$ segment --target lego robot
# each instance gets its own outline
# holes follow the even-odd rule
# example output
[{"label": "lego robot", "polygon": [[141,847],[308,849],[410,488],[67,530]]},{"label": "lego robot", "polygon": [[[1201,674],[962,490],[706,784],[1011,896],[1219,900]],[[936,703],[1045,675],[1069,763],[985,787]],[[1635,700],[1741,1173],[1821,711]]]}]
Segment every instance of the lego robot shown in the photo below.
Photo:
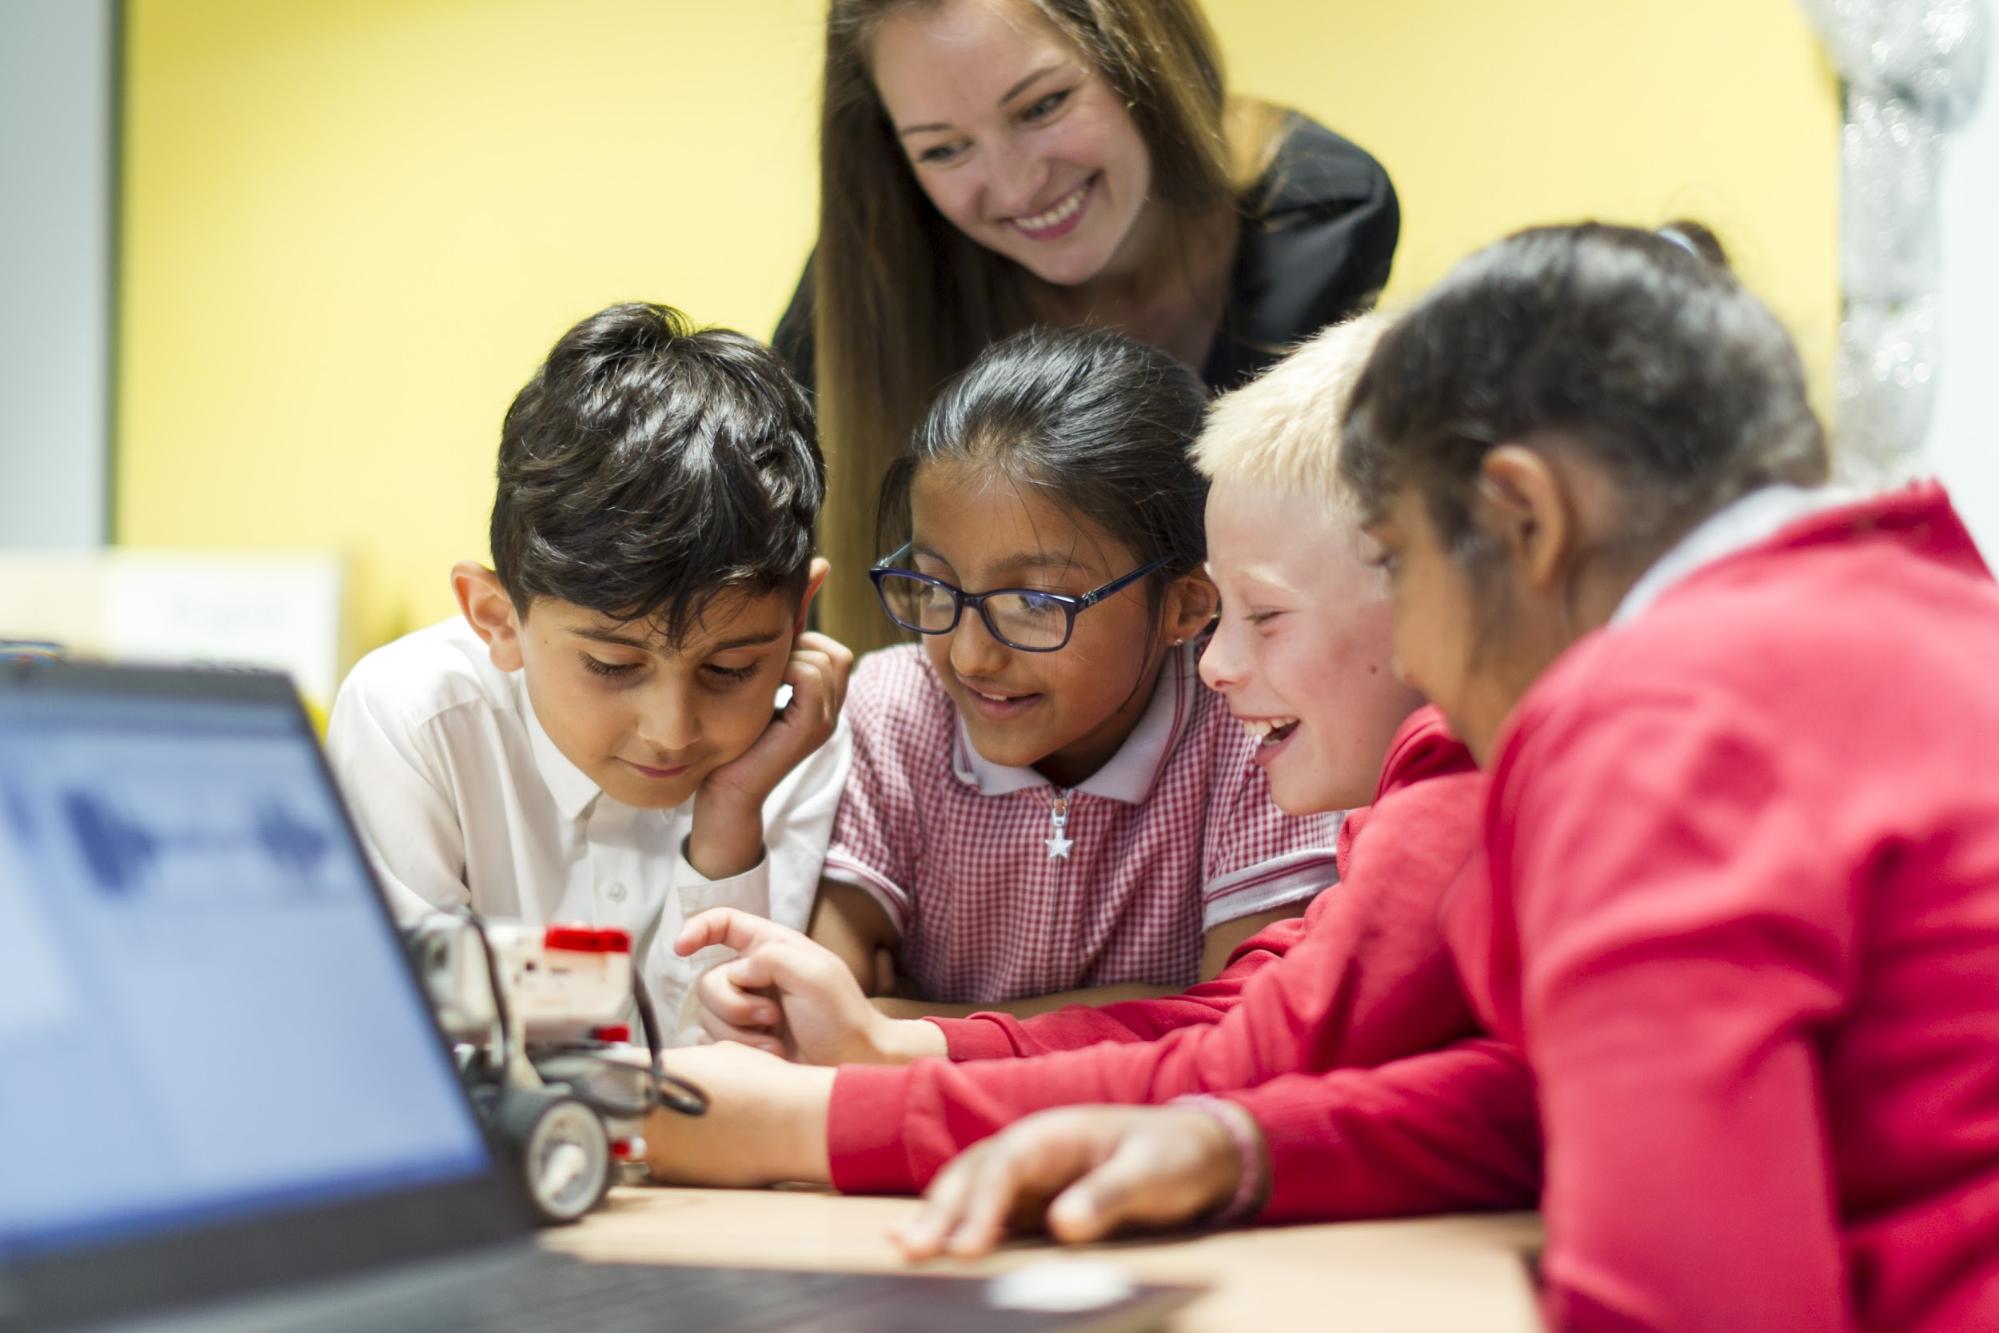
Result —
[{"label": "lego robot", "polygon": [[[665,1073],[660,1060],[662,1033],[643,986],[635,977],[630,934],[617,928],[490,921],[466,914],[429,917],[406,930],[407,940],[442,1027],[454,1043],[461,1075],[489,1129],[513,1154],[528,1196],[546,1224],[573,1223],[601,1203],[615,1177],[644,1174],[642,1125],[647,1112],[661,1105],[692,1116],[705,1113],[708,1100],[699,1088]],[[636,1007],[643,1043],[634,1046],[626,1014]]]}]

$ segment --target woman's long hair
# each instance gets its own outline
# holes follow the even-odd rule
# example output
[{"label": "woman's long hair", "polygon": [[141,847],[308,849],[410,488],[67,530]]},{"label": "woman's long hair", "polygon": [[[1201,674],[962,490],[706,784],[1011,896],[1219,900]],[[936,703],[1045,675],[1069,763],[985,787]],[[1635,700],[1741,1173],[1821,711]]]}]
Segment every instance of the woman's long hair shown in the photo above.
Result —
[{"label": "woman's long hair", "polygon": [[[825,628],[861,651],[893,640],[862,572],[872,560],[877,488],[935,391],[990,343],[1032,322],[1020,268],[966,236],[936,211],[918,184],[875,92],[869,63],[874,33],[883,19],[898,10],[939,0],[829,0],[821,125],[821,214],[814,270],[816,382],[820,434],[828,465],[828,500],[821,522],[822,545],[837,572],[820,601]],[[1154,197],[1191,225],[1231,205],[1270,162],[1283,118],[1273,107],[1227,99],[1215,38],[1195,0],[1023,0],[1080,49],[1128,106],[1150,154]]]}]

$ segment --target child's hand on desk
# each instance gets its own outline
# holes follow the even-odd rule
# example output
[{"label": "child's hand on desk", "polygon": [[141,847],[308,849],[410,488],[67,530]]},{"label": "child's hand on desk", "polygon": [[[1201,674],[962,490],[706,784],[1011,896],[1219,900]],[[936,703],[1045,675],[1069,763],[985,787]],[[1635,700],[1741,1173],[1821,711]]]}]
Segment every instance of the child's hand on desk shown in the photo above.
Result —
[{"label": "child's hand on desk", "polygon": [[697,790],[686,855],[695,869],[712,880],[741,873],[754,866],[762,853],[763,803],[785,776],[829,739],[835,730],[854,659],[851,650],[826,635],[808,631],[797,636],[782,679],[793,690],[789,701],[744,753],[710,772]]},{"label": "child's hand on desk", "polygon": [[655,1181],[664,1184],[741,1187],[762,1186],[785,1181],[830,1182],[825,1130],[834,1071],[791,1064],[745,1046],[730,1043],[672,1050],[663,1056],[668,1072],[695,1084],[709,1096],[709,1110],[695,1118],[664,1108],[651,1111],[644,1125],[647,1164]]},{"label": "child's hand on desk", "polygon": [[684,956],[713,945],[725,945],[743,956],[707,971],[696,985],[700,1022],[707,1035],[719,1042],[738,1042],[788,1059],[816,1065],[847,1063],[905,1063],[920,1056],[945,1054],[944,1034],[933,1024],[892,1019],[881,1013],[863,992],[844,961],[803,934],[753,914],[724,908],[698,914],[685,924],[674,948]]},{"label": "child's hand on desk", "polygon": [[1042,1230],[1065,1244],[1094,1241],[1122,1226],[1166,1227],[1189,1222],[1229,1204],[1242,1180],[1242,1155],[1229,1130],[1208,1111],[1172,1106],[1140,1107],[1093,1106],[1053,1109],[1031,1115],[961,1153],[932,1180],[922,1209],[890,1233],[909,1259],[926,1259],[945,1253],[966,1258],[991,1252],[1010,1232]]}]

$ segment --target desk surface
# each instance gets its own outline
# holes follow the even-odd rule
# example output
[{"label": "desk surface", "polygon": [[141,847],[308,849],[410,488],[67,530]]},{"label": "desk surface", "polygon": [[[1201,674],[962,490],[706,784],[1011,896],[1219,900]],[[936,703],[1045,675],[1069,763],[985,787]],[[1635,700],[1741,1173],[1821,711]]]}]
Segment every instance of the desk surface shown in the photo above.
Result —
[{"label": "desk surface", "polygon": [[[1531,1213],[1213,1232],[1068,1250],[1021,1242],[982,1262],[926,1264],[923,1272],[984,1274],[1069,1255],[1123,1263],[1142,1280],[1208,1283],[1212,1289],[1180,1316],[1176,1330],[1274,1330],[1301,1327],[1383,1330],[1527,1330],[1539,1328],[1523,1260],[1541,1236]],[[914,1206],[908,1199],[849,1198],[815,1192],[640,1188],[616,1190],[604,1209],[577,1226],[543,1233],[548,1246],[596,1261],[660,1261],[736,1266],[879,1271],[906,1267],[884,1232]]]}]

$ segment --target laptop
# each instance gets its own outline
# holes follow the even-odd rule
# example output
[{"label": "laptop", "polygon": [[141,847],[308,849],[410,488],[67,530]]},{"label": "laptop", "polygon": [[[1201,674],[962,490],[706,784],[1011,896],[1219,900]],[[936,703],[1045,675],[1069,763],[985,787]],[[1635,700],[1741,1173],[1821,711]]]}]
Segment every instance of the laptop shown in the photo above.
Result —
[{"label": "laptop", "polygon": [[995,1306],[983,1280],[909,1274],[828,1274],[586,1262],[540,1249],[519,1182],[502,1167],[471,1106],[292,687],[282,675],[29,662],[0,667],[0,1330],[99,1325],[220,1329],[673,1328],[1148,1328],[1195,1290],[1144,1287],[1071,1316]]}]

